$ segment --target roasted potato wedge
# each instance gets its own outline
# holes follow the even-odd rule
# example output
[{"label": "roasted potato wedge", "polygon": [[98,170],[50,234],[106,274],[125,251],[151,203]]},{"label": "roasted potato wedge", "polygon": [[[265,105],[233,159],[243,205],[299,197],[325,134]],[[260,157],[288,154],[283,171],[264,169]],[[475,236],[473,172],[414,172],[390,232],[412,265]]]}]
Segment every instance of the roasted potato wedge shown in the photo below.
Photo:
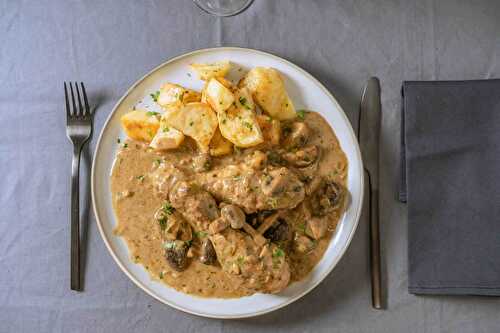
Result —
[{"label": "roasted potato wedge", "polygon": [[239,82],[239,87],[247,87],[250,91],[257,104],[268,114],[275,119],[282,120],[293,119],[296,115],[294,106],[287,93],[282,79],[278,71],[272,68],[255,67],[249,71],[243,79]]},{"label": "roasted potato wedge", "polygon": [[201,80],[207,81],[214,77],[224,77],[228,73],[231,68],[231,63],[226,60],[224,61],[220,61],[212,63],[198,64],[191,64],[191,68],[196,72]]},{"label": "roasted potato wedge", "polygon": [[273,145],[277,145],[280,143],[281,131],[281,125],[279,120],[273,119],[267,115],[257,115],[256,118],[261,130],[263,135],[264,141],[269,142]]},{"label": "roasted potato wedge", "polygon": [[183,133],[173,127],[167,125],[165,120],[163,117],[160,121],[160,127],[156,134],[152,140],[149,146],[158,151],[178,148],[183,142],[185,137]]},{"label": "roasted potato wedge", "polygon": [[237,90],[236,90],[234,94],[236,107],[240,109],[244,109],[252,111],[252,112],[255,111],[255,103],[252,97],[252,95],[248,88],[244,87]]},{"label": "roasted potato wedge", "polygon": [[224,137],[238,147],[249,147],[257,145],[263,142],[263,138],[262,133],[256,119],[254,112],[248,109],[232,106],[226,111],[217,113],[219,123],[219,127],[222,135]]},{"label": "roasted potato wedge", "polygon": [[132,139],[141,141],[150,142],[153,138],[158,130],[160,125],[159,114],[155,112],[150,112],[143,110],[134,110],[122,116],[120,120],[123,128],[128,137]]},{"label": "roasted potato wedge", "polygon": [[167,109],[175,106],[179,106],[183,104],[194,102],[199,102],[201,99],[201,94],[193,90],[185,88],[179,85],[170,83],[166,83],[160,88],[160,92],[157,99],[157,103],[162,107]]},{"label": "roasted potato wedge", "polygon": [[234,96],[230,89],[224,86],[221,82],[214,78],[212,78],[208,83],[205,89],[206,100],[211,107],[217,112],[223,112],[231,106],[235,100]]},{"label": "roasted potato wedge", "polygon": [[172,109],[168,112],[164,113],[163,118],[168,125],[180,131],[185,135],[189,136],[195,140],[202,151],[207,152],[209,149],[209,144],[215,132],[218,123],[216,114],[209,105],[199,102],[185,104],[181,107]]},{"label": "roasted potato wedge", "polygon": [[217,128],[210,142],[210,144],[209,148],[210,148],[209,152],[211,156],[220,156],[228,154],[232,152],[233,150],[233,145],[230,141],[223,137],[221,133],[219,128]]}]

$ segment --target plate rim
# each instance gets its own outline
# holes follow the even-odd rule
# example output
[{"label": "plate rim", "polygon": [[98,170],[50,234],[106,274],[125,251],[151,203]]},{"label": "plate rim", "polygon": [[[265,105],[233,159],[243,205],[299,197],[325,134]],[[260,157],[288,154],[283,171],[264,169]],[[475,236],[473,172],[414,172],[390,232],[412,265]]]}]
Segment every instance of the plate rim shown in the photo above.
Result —
[{"label": "plate rim", "polygon": [[[230,46],[228,47],[213,47],[193,50],[170,58],[152,69],[133,83],[115,104],[106,119],[100,131],[99,135],[92,158],[91,173],[91,189],[92,205],[94,214],[100,235],[109,253],[115,262],[122,271],[134,284],[156,300],[164,304],[181,311],[189,314],[208,318],[223,319],[235,319],[255,317],[275,311],[284,307],[300,299],[317,287],[334,269],[349,247],[357,229],[361,215],[364,201],[365,191],[365,182],[363,162],[358,141],[352,125],[340,104],[331,92],[317,79],[303,68],[284,58],[268,52],[251,48],[237,47]],[[255,53],[273,58],[278,61],[283,62],[287,65],[298,71],[313,82],[335,103],[347,125],[349,134],[355,144],[355,154],[359,160],[360,188],[360,199],[355,211],[354,225],[347,238],[346,246],[341,250],[337,260],[333,262],[330,268],[315,282],[300,293],[282,303],[270,308],[255,312],[242,315],[224,315],[204,313],[193,310],[180,306],[160,297],[151,291],[133,276],[117,257],[111,247],[110,242],[103,229],[97,207],[95,191],[96,191],[96,179],[95,168],[101,147],[101,143],[105,130],[112,117],[122,103],[141,82],[161,68],[180,59],[202,53],[217,51],[243,51]]]}]

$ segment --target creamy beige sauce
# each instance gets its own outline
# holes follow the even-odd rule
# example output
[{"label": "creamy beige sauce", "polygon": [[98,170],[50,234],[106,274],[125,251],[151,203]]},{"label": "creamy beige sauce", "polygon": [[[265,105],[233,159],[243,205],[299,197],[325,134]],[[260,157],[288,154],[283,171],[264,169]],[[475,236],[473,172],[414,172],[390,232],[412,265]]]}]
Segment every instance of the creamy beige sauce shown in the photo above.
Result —
[{"label": "creamy beige sauce", "polygon": [[[160,163],[171,163],[186,172],[191,177],[196,179],[197,173],[190,170],[191,159],[195,153],[194,144],[188,140],[179,150],[164,152],[154,152],[143,143],[127,140],[117,154],[111,177],[111,189],[113,197],[113,205],[118,223],[114,231],[116,235],[123,237],[129,246],[131,260],[144,266],[153,278],[183,292],[204,297],[235,298],[252,293],[237,287],[219,266],[206,265],[193,258],[186,270],[179,272],[172,269],[166,261],[161,232],[154,215],[164,200],[155,190],[151,174],[159,167]],[[312,131],[308,144],[319,145],[321,153],[316,174],[329,178],[345,187],[347,176],[347,160],[332,130],[324,119],[316,112],[308,112],[304,121]],[[328,231],[322,239],[312,241],[314,247],[304,254],[294,250],[287,252],[286,257],[290,266],[291,282],[303,279],[321,259],[329,243],[344,208],[342,203],[339,208],[328,214]],[[216,169],[241,161],[248,149],[228,156],[214,159],[212,166]],[[288,224],[298,233],[304,232],[304,217],[298,208],[289,214]],[[201,240],[195,237],[192,244],[195,257]],[[258,147],[264,152],[266,147]]]}]

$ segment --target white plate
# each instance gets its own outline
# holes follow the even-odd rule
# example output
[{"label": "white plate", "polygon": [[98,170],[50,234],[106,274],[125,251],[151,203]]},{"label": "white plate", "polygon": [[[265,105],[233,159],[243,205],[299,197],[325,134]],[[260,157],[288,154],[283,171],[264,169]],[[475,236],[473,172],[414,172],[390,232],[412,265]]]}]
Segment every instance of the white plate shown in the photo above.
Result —
[{"label": "white plate", "polygon": [[[94,210],[101,235],[110,253],[123,272],[139,287],[158,300],[180,310],[205,317],[226,318],[238,318],[256,316],[278,309],[302,297],[320,283],[335,266],[346,250],[354,234],[360,215],[363,197],[363,171],[360,151],[352,128],[342,109],[335,99],[322,84],[301,68],[279,57],[256,50],[229,47],[200,50],[185,54],[165,62],[137,81],[118,102],[109,116],[100,135],[94,157],[92,172],[92,196]],[[350,204],[340,222],[325,255],[305,280],[292,284],[278,295],[270,295],[258,294],[237,299],[205,299],[187,295],[165,285],[151,280],[146,270],[142,266],[131,262],[125,241],[112,233],[116,220],[113,212],[109,177],[117,147],[117,138],[123,136],[119,121],[120,117],[141,101],[152,110],[155,106],[148,95],[157,90],[165,80],[198,90],[202,89],[202,83],[194,73],[190,73],[189,64],[208,62],[227,59],[244,69],[259,66],[274,67],[283,74],[287,90],[297,109],[306,109],[318,111],[328,122],[333,129],[349,162],[347,187],[351,195]]]}]

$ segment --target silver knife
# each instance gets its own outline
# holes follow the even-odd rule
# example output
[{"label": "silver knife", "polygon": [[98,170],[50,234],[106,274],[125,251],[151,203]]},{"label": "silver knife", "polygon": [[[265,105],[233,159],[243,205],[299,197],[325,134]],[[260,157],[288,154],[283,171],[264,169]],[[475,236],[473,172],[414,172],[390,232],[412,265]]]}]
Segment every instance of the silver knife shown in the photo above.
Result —
[{"label": "silver knife", "polygon": [[381,120],[381,109],[380,86],[379,80],[375,77],[371,77],[367,82],[363,90],[361,99],[358,132],[358,138],[360,145],[366,177],[369,188],[369,216],[370,238],[370,261],[372,294],[372,306],[376,309],[382,309],[381,274],[380,244],[379,229],[379,143]]}]

